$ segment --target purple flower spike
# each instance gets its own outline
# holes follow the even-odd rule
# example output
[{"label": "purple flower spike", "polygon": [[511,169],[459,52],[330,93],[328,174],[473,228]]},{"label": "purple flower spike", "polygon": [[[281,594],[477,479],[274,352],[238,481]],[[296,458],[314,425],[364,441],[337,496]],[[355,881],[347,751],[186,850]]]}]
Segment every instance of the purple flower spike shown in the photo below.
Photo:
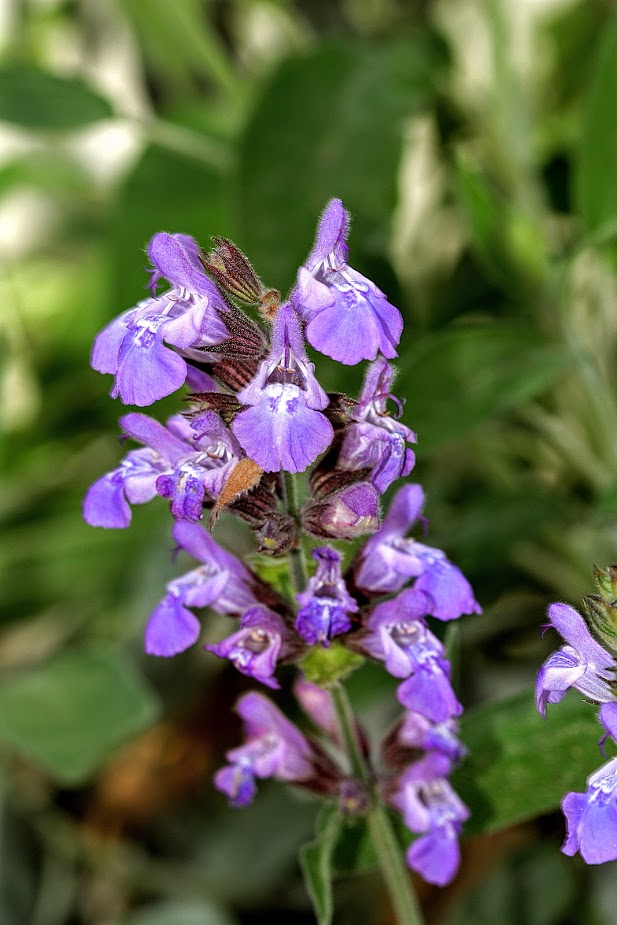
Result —
[{"label": "purple flower spike", "polygon": [[244,745],[228,752],[226,758],[231,764],[219,770],[214,779],[215,787],[227,795],[232,806],[245,807],[251,802],[256,792],[255,780],[270,777],[285,781],[302,782],[309,779],[313,773],[313,756],[311,746],[298,729],[290,723],[269,699],[256,692],[250,692],[239,699],[236,710],[244,721],[247,740]]},{"label": "purple flower spike", "polygon": [[585,794],[575,792],[567,794],[562,803],[562,809],[566,818],[567,828],[567,836],[561,852],[571,856],[579,852],[587,864],[599,864],[617,859],[617,759],[613,759],[589,776],[587,783],[587,790]]},{"label": "purple flower spike", "polygon": [[332,443],[333,426],[321,412],[329,403],[328,397],[315,378],[314,365],[307,358],[298,317],[289,303],[279,309],[273,328],[273,346],[268,358],[262,362],[256,376],[238,395],[239,400],[249,407],[234,419],[232,429],[244,451],[266,472],[279,471],[302,472]]},{"label": "purple flower spike", "polygon": [[240,614],[257,603],[251,587],[253,576],[236,558],[221,548],[203,528],[195,524],[180,522],[175,524],[173,534],[178,544],[204,564],[168,583],[166,596],[153,612],[147,625],[145,636],[145,647],[148,654],[170,657],[188,648],[198,640],[200,629],[199,621],[188,608],[209,606],[217,612],[231,615]]},{"label": "purple flower spike", "polygon": [[279,684],[274,677],[277,661],[290,653],[289,632],[284,620],[280,616],[260,604],[248,610],[241,620],[240,629],[216,645],[208,645],[204,647],[219,657],[229,659],[237,670],[273,689],[280,688]]},{"label": "purple flower spike", "polygon": [[425,757],[411,765],[400,777],[398,789],[392,799],[393,805],[402,813],[405,824],[413,832],[423,834],[409,848],[407,854],[408,865],[430,883],[443,886],[450,882],[456,873],[460,862],[460,852],[458,841],[463,822],[469,817],[469,811],[459,798],[445,778],[449,774],[451,766],[446,756],[436,753],[429,753]]},{"label": "purple flower spike", "polygon": [[612,686],[617,666],[614,659],[591,635],[583,618],[574,608],[562,603],[555,603],[548,608],[549,622],[560,634],[567,644],[549,656],[539,671],[536,686],[536,705],[539,713],[545,717],[547,703],[558,703],[571,686],[594,702],[603,703],[616,699]]},{"label": "purple flower spike", "polygon": [[151,283],[154,289],[161,276],[167,278],[173,288],[161,296],[145,299],[110,323],[96,338],[91,355],[91,365],[96,371],[114,374],[115,380],[110,394],[128,404],[146,406],[180,388],[188,377],[186,359],[165,344],[182,350],[219,344],[230,336],[220,313],[226,312],[226,306],[219,292],[200,267],[197,256],[198,246],[189,236],[158,233],[152,239],[147,250],[155,268]]},{"label": "purple flower spike", "polygon": [[388,302],[383,292],[364,276],[348,266],[346,241],[349,219],[340,199],[333,199],[328,204],[318,226],[315,244],[305,264],[298,272],[297,285],[291,298],[307,324],[306,335],[310,344],[321,352],[346,365],[355,365],[363,360],[374,360],[379,352],[390,359],[398,355],[396,350],[403,328],[403,320],[399,311]]},{"label": "purple flower spike", "polygon": [[391,393],[393,374],[392,367],[385,359],[377,359],[368,369],[358,404],[352,409],[351,416],[353,422],[345,429],[336,467],[354,471],[367,468],[371,470],[371,482],[381,494],[397,479],[409,475],[415,464],[415,453],[405,445],[417,441],[416,434],[390,414],[387,408],[389,399],[396,405],[399,415],[402,410],[401,404]]},{"label": "purple flower spike", "polygon": [[348,632],[352,625],[348,614],[358,612],[358,604],[349,594],[341,575],[340,556],[331,546],[314,549],[311,556],[317,561],[317,569],[315,575],[309,580],[307,589],[295,597],[301,607],[296,620],[296,630],[311,645],[319,643],[327,647],[334,636]]},{"label": "purple flower spike", "polygon": [[355,572],[355,580],[358,587],[368,591],[390,593],[403,587],[410,578],[417,578],[414,588],[426,594],[430,602],[427,613],[441,620],[452,620],[464,613],[481,612],[480,606],[475,599],[470,585],[459,569],[450,562],[442,551],[404,536],[420,515],[425,497],[420,485],[405,485],[395,496],[380,530],[366,542]]}]

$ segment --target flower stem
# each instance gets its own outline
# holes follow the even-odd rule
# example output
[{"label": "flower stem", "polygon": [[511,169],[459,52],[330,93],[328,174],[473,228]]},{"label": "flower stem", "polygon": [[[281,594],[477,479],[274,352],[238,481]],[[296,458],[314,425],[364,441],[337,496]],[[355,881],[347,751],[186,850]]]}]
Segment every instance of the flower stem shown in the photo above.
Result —
[{"label": "flower stem", "polygon": [[354,714],[345,689],[342,684],[338,683],[330,689],[344,745],[348,755],[353,774],[364,782],[370,795],[370,806],[367,816],[368,826],[381,870],[397,917],[398,925],[422,925],[423,919],[407,868],[401,854],[401,850],[386,809],[382,804],[370,778],[370,773],[363,755],[357,733]]},{"label": "flower stem", "polygon": [[[288,555],[292,579],[296,593],[304,590],[308,581],[308,576],[304,554],[299,538],[297,542],[291,549]],[[299,512],[294,474],[284,471],[282,475],[283,502],[286,510],[294,519],[299,528]]]}]

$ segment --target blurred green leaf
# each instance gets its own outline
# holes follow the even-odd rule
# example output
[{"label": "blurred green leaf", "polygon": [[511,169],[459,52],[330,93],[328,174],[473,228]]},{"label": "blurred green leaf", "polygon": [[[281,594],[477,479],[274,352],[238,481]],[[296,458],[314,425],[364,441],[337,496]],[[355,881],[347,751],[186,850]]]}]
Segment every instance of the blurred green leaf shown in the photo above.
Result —
[{"label": "blurred green leaf", "polygon": [[0,683],[0,740],[14,747],[38,763],[61,782],[75,785],[88,778],[117,746],[152,723],[156,714],[156,704],[152,694],[131,663],[115,651],[85,650],[66,653],[47,663],[3,679]]},{"label": "blurred green leaf", "polygon": [[112,117],[114,113],[109,103],[80,80],[61,77],[21,65],[6,65],[0,69],[0,119],[26,128],[40,130],[69,130],[79,128],[91,123]]},{"label": "blurred green leaf", "polygon": [[607,27],[597,55],[595,68],[587,101],[580,146],[580,156],[576,163],[575,184],[575,195],[580,213],[587,231],[594,233],[601,231],[603,226],[614,221],[617,216],[617,181],[615,170],[617,159],[617,121],[615,117],[615,98],[617,91],[617,15]]},{"label": "blurred green leaf", "polygon": [[473,813],[464,829],[465,835],[491,831],[529,819],[557,808],[564,795],[571,790],[584,790],[587,776],[603,762],[598,743],[602,730],[595,718],[595,706],[583,701],[574,691],[558,705],[549,708],[548,718],[544,721],[536,711],[532,693],[523,692],[505,700],[470,710],[461,721],[461,739],[471,752],[453,776],[452,784]]},{"label": "blurred green leaf", "polygon": [[122,919],[118,925],[232,925],[236,920],[232,917],[220,906],[202,901],[193,901],[171,900],[149,905]]},{"label": "blurred green leaf", "polygon": [[300,862],[308,892],[311,898],[319,925],[330,925],[333,914],[332,883],[332,855],[341,829],[342,817],[338,805],[325,805],[318,818],[316,835],[315,839],[300,849]]},{"label": "blurred green leaf", "polygon": [[148,279],[145,269],[147,262],[144,249],[151,236],[158,231],[180,232],[195,236],[203,246],[208,247],[210,235],[230,236],[230,224],[223,178],[217,171],[187,156],[153,145],[147,149],[120,191],[112,221],[111,236],[113,314],[123,311],[138,299],[145,298]]},{"label": "blurred green leaf", "polygon": [[379,46],[359,44],[327,43],[308,54],[289,58],[274,75],[248,125],[240,146],[238,203],[243,220],[243,244],[267,284],[282,288],[291,284],[295,268],[309,250],[317,218],[330,197],[341,197],[354,216],[355,248],[363,236],[369,249],[376,250],[374,238],[381,230],[384,240],[396,199],[396,180],[405,118],[419,111],[430,98],[439,60],[434,48],[423,35],[417,34]]},{"label": "blurred green leaf", "polygon": [[410,422],[421,435],[422,449],[426,451],[463,436],[479,424],[543,392],[555,381],[565,368],[568,358],[563,348],[546,343],[530,325],[508,322],[481,324],[445,330],[426,336],[409,349],[403,344],[399,391],[410,396]]}]

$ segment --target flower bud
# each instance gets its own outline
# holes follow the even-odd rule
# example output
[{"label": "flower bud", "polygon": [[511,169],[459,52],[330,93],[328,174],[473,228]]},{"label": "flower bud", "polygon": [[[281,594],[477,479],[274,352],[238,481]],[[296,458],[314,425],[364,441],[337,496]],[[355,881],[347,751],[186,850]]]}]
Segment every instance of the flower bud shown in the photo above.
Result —
[{"label": "flower bud", "polygon": [[362,535],[375,532],[379,526],[379,514],[378,493],[370,483],[363,482],[352,485],[331,495],[325,501],[312,503],[306,508],[303,518],[303,524],[306,530],[316,536],[340,539],[353,539]]}]

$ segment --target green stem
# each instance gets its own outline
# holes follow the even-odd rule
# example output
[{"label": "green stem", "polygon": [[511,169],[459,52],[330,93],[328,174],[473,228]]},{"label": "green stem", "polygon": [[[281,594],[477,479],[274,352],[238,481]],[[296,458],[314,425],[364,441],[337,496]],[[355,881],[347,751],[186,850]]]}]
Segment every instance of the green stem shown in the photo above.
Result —
[{"label": "green stem", "polygon": [[398,925],[422,925],[422,915],[401,850],[388,814],[372,784],[368,767],[364,758],[356,729],[354,714],[345,689],[342,684],[338,683],[330,689],[345,749],[348,755],[353,774],[364,782],[370,795],[370,806],[367,816],[368,826],[381,870],[397,917]]}]

